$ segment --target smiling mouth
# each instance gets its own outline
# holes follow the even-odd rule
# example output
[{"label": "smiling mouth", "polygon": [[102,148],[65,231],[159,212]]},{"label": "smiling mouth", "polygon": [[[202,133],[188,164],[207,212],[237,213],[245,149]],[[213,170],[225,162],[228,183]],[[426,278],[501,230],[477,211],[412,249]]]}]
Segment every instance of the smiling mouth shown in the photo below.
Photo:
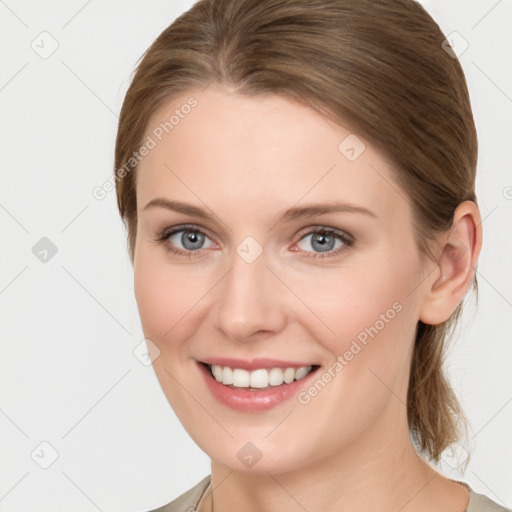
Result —
[{"label": "smiling mouth", "polygon": [[291,367],[285,368],[276,367],[272,368],[263,368],[250,371],[239,368],[233,368],[226,366],[212,365],[205,363],[200,363],[206,367],[210,375],[218,382],[232,389],[245,389],[250,391],[263,390],[269,389],[280,386],[285,386],[295,381],[301,380],[318,369],[319,365],[304,366],[296,368]]}]

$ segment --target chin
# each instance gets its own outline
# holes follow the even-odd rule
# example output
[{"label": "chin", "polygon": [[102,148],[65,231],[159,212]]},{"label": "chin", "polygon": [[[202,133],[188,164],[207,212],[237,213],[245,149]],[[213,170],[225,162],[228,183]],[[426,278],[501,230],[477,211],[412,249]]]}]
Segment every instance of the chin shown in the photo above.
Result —
[{"label": "chin", "polygon": [[[296,470],[312,461],[306,458],[307,446],[297,441],[285,443],[281,440],[280,447],[276,446],[276,440],[271,441],[264,436],[250,435],[251,434],[237,435],[233,432],[234,437],[229,439],[223,435],[223,441],[215,442],[217,437],[209,438],[199,437],[193,433],[189,432],[195,443],[216,463],[238,473],[251,474],[278,474]],[[294,438],[290,436],[285,437],[289,440]]]}]

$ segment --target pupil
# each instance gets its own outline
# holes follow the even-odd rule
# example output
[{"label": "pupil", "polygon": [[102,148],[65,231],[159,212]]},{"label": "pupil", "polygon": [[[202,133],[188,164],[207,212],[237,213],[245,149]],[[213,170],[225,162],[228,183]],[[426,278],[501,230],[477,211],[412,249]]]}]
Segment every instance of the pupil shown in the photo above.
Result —
[{"label": "pupil", "polygon": [[317,234],[314,238],[314,242],[319,244],[320,246],[316,249],[318,249],[322,252],[328,251],[328,250],[332,249],[332,245],[333,239],[329,245],[329,239],[332,238],[330,235],[321,234]]},{"label": "pupil", "polygon": [[203,236],[199,233],[191,231],[187,231],[189,232],[185,232],[182,236],[182,242],[185,248],[190,249],[196,249],[197,247],[195,244],[201,243]]}]

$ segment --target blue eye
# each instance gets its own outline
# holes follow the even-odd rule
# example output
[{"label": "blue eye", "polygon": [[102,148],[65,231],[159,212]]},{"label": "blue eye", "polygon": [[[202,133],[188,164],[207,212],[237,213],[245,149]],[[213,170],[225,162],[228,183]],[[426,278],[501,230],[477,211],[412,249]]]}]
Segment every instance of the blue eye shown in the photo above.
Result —
[{"label": "blue eye", "polygon": [[[300,251],[307,253],[304,257],[309,258],[320,259],[337,256],[346,250],[354,244],[354,240],[352,236],[346,233],[326,227],[318,227],[302,236],[296,245],[300,244],[309,237],[311,237],[310,243],[314,250],[313,252],[307,251],[302,247]],[[166,250],[171,253],[188,258],[199,256],[200,250],[204,248],[205,240],[210,240],[210,237],[201,229],[192,225],[190,226],[183,226],[163,231],[155,241],[164,243]],[[182,248],[176,247],[180,243]]]},{"label": "blue eye", "polygon": [[[172,241],[172,245],[168,244],[165,244],[166,249],[170,252],[182,256],[189,257],[193,257],[193,253],[197,252],[201,249],[205,239],[209,239],[205,232],[193,226],[182,226],[179,228],[164,231],[157,241],[162,242]],[[176,242],[180,242],[185,250],[175,247]],[[172,240],[174,236],[176,240]],[[180,234],[180,236],[175,236]]]},{"label": "blue eye", "polygon": [[328,257],[338,256],[339,255],[353,245],[354,239],[348,234],[326,227],[321,227],[309,232],[298,242],[299,244],[309,237],[311,237],[309,244],[318,252],[311,253],[306,256],[307,258],[322,259]]}]

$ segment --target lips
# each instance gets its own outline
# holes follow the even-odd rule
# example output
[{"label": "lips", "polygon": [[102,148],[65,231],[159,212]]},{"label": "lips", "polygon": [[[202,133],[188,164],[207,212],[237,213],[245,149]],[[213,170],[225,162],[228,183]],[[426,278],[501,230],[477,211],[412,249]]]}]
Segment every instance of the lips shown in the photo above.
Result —
[{"label": "lips", "polygon": [[[301,389],[309,384],[320,365],[272,359],[257,359],[249,361],[221,358],[212,358],[197,363],[207,387],[216,400],[234,410],[246,412],[261,412],[275,407],[296,395]],[[282,376],[282,382],[278,382]]]}]

